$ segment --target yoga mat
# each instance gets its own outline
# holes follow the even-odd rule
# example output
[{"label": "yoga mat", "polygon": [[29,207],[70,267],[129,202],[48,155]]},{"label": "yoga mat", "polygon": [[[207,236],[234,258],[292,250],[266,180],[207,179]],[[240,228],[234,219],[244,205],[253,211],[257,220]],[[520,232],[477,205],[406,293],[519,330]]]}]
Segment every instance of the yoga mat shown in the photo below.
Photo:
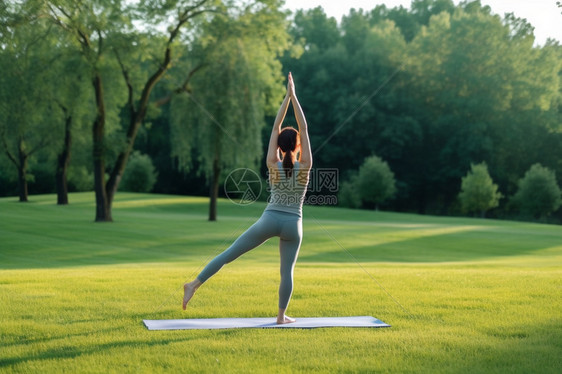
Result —
[{"label": "yoga mat", "polygon": [[391,326],[371,316],[357,316],[353,317],[332,317],[296,318],[296,322],[287,324],[278,325],[275,318],[224,318],[202,319],[183,319],[161,320],[142,320],[148,330],[169,330],[192,329],[222,329],[245,328],[294,328],[307,329],[327,327],[389,327]]}]

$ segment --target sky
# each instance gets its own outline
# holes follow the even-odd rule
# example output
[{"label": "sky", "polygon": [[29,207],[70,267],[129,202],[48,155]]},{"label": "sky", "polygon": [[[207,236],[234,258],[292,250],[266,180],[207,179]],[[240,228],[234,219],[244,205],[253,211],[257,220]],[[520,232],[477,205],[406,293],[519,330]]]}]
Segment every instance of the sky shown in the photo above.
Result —
[{"label": "sky", "polygon": [[[557,40],[562,43],[562,9],[557,7],[556,0],[481,0],[481,4],[490,6],[493,13],[502,16],[506,13],[514,13],[516,17],[525,18],[534,27],[535,43],[539,45],[543,45],[549,37]],[[410,8],[411,0],[310,0],[285,0],[285,8],[292,10],[314,8],[321,5],[326,14],[331,17],[335,17],[340,22],[342,15],[348,14],[350,8],[369,10],[373,9],[376,5],[384,4],[389,8],[393,8],[401,5],[406,8]],[[461,0],[453,0],[454,4],[458,4]]]}]

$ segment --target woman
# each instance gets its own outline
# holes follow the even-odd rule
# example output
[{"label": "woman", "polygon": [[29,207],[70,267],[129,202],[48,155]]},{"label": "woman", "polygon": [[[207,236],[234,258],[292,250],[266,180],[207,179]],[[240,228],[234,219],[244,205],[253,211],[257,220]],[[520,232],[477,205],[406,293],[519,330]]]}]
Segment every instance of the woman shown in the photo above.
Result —
[{"label": "woman", "polygon": [[[260,219],[245,232],[227,249],[211,261],[194,280],[184,285],[183,309],[200,286],[225,265],[274,236],[280,236],[280,263],[281,280],[279,290],[279,308],[277,318],[277,324],[284,324],[296,321],[285,314],[293,289],[293,271],[298,254],[302,238],[302,206],[308,182],[309,173],[312,165],[312,156],[305,117],[296,96],[292,76],[289,72],[287,92],[276,117],[270,139],[266,161],[269,172],[271,191],[269,202]],[[290,101],[293,105],[299,131],[291,127],[280,130],[289,105]],[[297,154],[301,154],[298,161]]]}]

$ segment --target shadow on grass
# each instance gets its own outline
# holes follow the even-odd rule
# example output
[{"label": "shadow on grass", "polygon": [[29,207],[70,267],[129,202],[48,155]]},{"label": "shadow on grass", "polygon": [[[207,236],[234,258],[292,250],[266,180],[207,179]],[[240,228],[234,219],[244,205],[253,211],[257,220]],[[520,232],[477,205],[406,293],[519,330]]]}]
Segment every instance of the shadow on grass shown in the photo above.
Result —
[{"label": "shadow on grass", "polygon": [[[116,222],[109,224],[96,224],[89,219],[93,202],[91,196],[78,194],[73,196],[78,202],[72,206],[62,207],[53,204],[49,195],[38,199],[42,205],[18,205],[0,215],[0,269],[55,268],[82,266],[161,262],[188,262],[200,264],[225,249],[260,216],[265,204],[257,203],[247,207],[241,207],[226,201],[219,201],[219,222],[207,222],[207,198],[141,194],[122,194],[115,203],[114,216]],[[299,261],[308,262],[440,262],[477,260],[487,258],[528,254],[547,248],[555,247],[562,243],[562,231],[557,227],[471,219],[460,220],[388,213],[356,212],[343,209],[307,207],[314,213],[305,219],[304,240]],[[256,260],[262,259],[261,254],[253,254]]]},{"label": "shadow on grass", "polygon": [[503,372],[519,373],[560,373],[562,346],[562,337],[559,320],[554,319],[546,321],[531,321],[527,323],[508,326],[497,326],[486,331],[488,345],[465,362],[467,372],[493,372],[499,370]]},{"label": "shadow on grass", "polygon": [[[410,237],[376,232],[371,235],[379,243],[358,245],[353,237],[354,233],[348,233],[345,229],[333,230],[329,236],[321,231],[306,233],[298,262],[386,262],[409,263],[467,261],[532,254],[545,249],[559,246],[562,241],[562,229],[558,232],[540,233],[530,229],[512,228],[482,228],[474,227],[464,230],[456,230],[452,232],[435,232],[416,237],[415,230],[409,230]],[[103,246],[103,239],[94,238],[88,243],[84,243],[80,238],[55,239],[53,246],[45,239],[34,247],[12,248],[4,250],[0,254],[0,269],[45,268],[62,268],[66,267],[161,262],[190,262],[200,266],[228,247],[252,222],[240,222],[237,229],[221,227],[216,229],[217,233],[211,236],[208,232],[179,236],[173,232],[170,237],[165,233],[159,238],[150,238],[126,239],[111,246]],[[256,260],[272,261],[271,254],[253,250],[245,258],[251,257]],[[279,239],[273,238],[269,240],[275,247]],[[366,234],[367,242],[370,234]],[[366,242],[363,236],[362,243]]]},{"label": "shadow on grass", "polygon": [[[392,350],[401,355],[430,355],[430,350],[440,349],[444,352],[437,363],[433,360],[422,361],[417,370],[421,372],[436,370],[437,366],[442,370],[454,372],[523,372],[558,373],[561,364],[560,355],[562,338],[557,319],[546,321],[529,321],[523,324],[500,324],[496,326],[476,327],[479,340],[472,341],[446,335],[433,339],[434,345],[430,346],[425,336],[419,336],[421,346],[405,348],[400,341],[385,345],[386,350]],[[139,350],[147,348],[148,352],[144,358],[158,367],[159,360],[169,344],[186,343],[196,347],[198,341],[205,343],[218,336],[227,339],[233,336],[251,334],[251,332],[238,330],[227,330],[214,332],[200,331],[196,334],[187,334],[182,330],[173,332],[167,331],[165,338],[162,331],[150,331],[144,338],[120,340],[116,337],[108,337],[114,341],[103,343],[93,343],[89,345],[74,345],[71,338],[62,346],[38,349],[34,347],[30,347],[35,353],[27,352],[20,355],[0,358],[0,366],[6,370],[23,368],[18,366],[32,362],[56,364],[62,371],[68,363],[63,361],[91,355],[95,358],[104,359],[109,353],[113,356],[119,355],[119,349]],[[129,351],[124,354],[121,363],[121,369],[126,371],[128,365],[135,366],[135,355]],[[380,333],[395,335],[404,334],[404,329],[418,329],[417,325],[405,326],[395,329],[386,329]],[[264,335],[271,335],[293,336],[296,331],[268,330]],[[438,332],[442,326],[439,321],[430,321],[428,328],[434,327]],[[250,346],[252,350],[259,353],[268,351],[261,350],[253,342]],[[313,330],[301,330],[298,334],[316,334]],[[203,353],[208,355],[208,350],[202,345]],[[100,370],[105,366],[101,364],[96,368]],[[354,333],[363,329],[353,329]],[[256,369],[254,365],[247,369]],[[353,337],[351,332],[346,336]],[[303,338],[309,342],[311,338]]]},{"label": "shadow on grass", "polygon": [[[434,233],[430,235],[421,235],[417,237],[392,238],[377,244],[357,246],[353,244],[353,239],[337,233],[324,234],[331,240],[330,247],[336,250],[322,251],[308,255],[306,251],[299,257],[299,261],[306,262],[378,262],[410,262],[414,263],[433,262],[471,261],[492,258],[531,254],[546,249],[558,246],[562,243],[562,230],[545,232],[538,232],[532,229],[524,229],[520,227],[480,227],[476,226],[465,229],[461,226],[451,232]],[[373,238],[377,237],[374,232]]]},{"label": "shadow on grass", "polygon": [[0,358],[0,367],[12,366],[31,361],[55,360],[64,359],[73,359],[83,355],[94,354],[98,354],[103,351],[111,351],[118,348],[136,348],[162,346],[172,343],[189,341],[198,339],[197,337],[184,335],[180,337],[172,339],[161,339],[148,341],[138,340],[130,340],[99,344],[93,344],[87,347],[66,345],[61,347],[47,349],[34,354],[23,355],[15,357]]}]

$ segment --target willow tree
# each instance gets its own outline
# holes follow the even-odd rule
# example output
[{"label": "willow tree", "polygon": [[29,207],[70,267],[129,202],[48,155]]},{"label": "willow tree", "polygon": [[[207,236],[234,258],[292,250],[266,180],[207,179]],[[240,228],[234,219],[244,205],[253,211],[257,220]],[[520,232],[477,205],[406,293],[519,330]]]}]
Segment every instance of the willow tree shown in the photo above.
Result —
[{"label": "willow tree", "polygon": [[177,96],[172,103],[172,155],[178,159],[180,168],[188,171],[191,167],[191,156],[193,151],[197,152],[200,170],[209,180],[210,199],[209,220],[215,221],[217,217],[217,201],[221,176],[238,167],[256,168],[262,157],[261,133],[265,124],[264,119],[266,113],[273,114],[283,95],[281,65],[277,58],[289,48],[289,37],[286,32],[285,15],[279,9],[280,1],[264,1],[240,11],[216,17],[206,25],[196,48],[200,57],[194,64],[203,66],[190,83],[187,95]]}]

